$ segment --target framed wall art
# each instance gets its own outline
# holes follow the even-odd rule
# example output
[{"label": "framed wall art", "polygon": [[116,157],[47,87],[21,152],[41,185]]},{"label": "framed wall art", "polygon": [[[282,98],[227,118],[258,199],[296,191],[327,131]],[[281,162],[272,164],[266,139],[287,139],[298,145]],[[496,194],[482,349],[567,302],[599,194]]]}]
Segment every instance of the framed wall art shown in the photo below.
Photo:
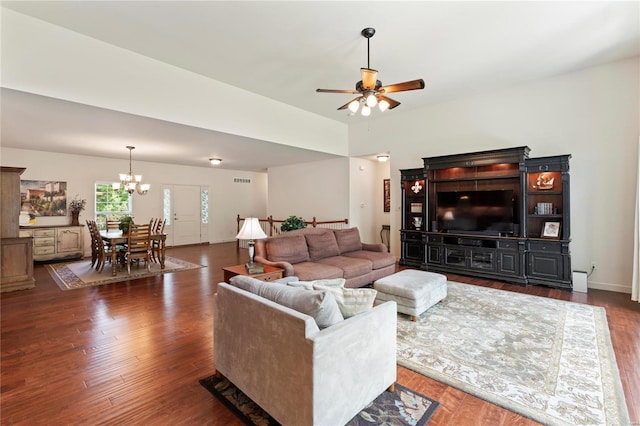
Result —
[{"label": "framed wall art", "polygon": [[20,180],[21,211],[25,211],[36,216],[67,216],[67,182],[57,181]]},{"label": "framed wall art", "polygon": [[542,230],[541,237],[544,238],[556,238],[556,239],[560,237],[560,233],[561,223],[559,222],[545,222]]},{"label": "framed wall art", "polygon": [[384,212],[390,212],[390,179],[384,179],[383,182],[383,198]]}]

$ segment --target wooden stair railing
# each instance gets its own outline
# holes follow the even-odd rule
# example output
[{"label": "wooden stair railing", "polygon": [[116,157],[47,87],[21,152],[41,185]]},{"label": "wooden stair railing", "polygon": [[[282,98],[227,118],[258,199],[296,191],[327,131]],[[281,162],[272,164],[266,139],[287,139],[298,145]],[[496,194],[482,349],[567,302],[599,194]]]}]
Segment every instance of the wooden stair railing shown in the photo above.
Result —
[{"label": "wooden stair railing", "polygon": [[[282,233],[280,229],[281,224],[287,220],[285,219],[275,219],[271,216],[264,219],[258,218],[260,224],[264,232],[269,236],[278,235]],[[318,221],[315,216],[314,216],[312,221],[305,221],[306,226],[334,229],[343,229],[347,227],[348,223],[348,219],[346,218],[341,220],[323,221]],[[248,248],[248,242],[244,240],[236,240],[236,245],[237,249],[242,248]],[[241,223],[246,219],[238,214],[237,217],[237,228],[236,232],[240,232]]]}]

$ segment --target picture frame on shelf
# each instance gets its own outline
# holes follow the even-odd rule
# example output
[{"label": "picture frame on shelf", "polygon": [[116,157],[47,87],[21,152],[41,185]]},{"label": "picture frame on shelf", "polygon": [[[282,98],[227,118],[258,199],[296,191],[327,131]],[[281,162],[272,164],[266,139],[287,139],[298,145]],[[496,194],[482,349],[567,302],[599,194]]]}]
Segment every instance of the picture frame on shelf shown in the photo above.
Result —
[{"label": "picture frame on shelf", "polygon": [[384,205],[383,211],[386,212],[390,212],[390,179],[383,179],[383,207]]},{"label": "picture frame on shelf", "polygon": [[541,238],[553,238],[558,239],[560,236],[561,223],[556,221],[549,221],[545,222],[543,227],[541,234]]}]

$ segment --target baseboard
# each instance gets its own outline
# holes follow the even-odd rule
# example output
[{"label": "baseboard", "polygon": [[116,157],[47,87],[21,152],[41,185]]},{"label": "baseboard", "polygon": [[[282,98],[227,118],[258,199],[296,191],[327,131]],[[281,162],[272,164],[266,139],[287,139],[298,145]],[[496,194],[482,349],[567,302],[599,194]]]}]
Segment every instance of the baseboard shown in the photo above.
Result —
[{"label": "baseboard", "polygon": [[631,287],[628,287],[620,285],[608,283],[596,282],[590,280],[588,283],[588,289],[596,289],[609,291],[622,293],[626,293],[631,294]]}]

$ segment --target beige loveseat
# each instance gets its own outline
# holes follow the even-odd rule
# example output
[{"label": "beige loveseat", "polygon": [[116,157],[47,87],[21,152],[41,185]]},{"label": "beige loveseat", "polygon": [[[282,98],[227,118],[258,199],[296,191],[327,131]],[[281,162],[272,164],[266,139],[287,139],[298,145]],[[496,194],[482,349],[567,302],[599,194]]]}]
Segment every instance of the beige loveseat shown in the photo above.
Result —
[{"label": "beige loveseat", "polygon": [[342,278],[346,279],[345,287],[360,287],[371,283],[380,278],[393,274],[395,270],[395,257],[387,251],[387,247],[383,244],[369,244],[361,242],[359,232],[357,227],[347,229],[335,230],[324,228],[308,228],[287,232],[277,236],[257,241],[255,247],[255,261],[284,269],[284,276],[296,276],[303,281],[309,281],[323,279]]},{"label": "beige loveseat", "polygon": [[396,337],[397,315],[395,302],[386,302],[343,320],[339,310],[335,313],[336,300],[330,292],[312,291],[271,282],[265,283],[249,277],[238,276],[229,280],[234,284],[220,283],[214,298],[214,365],[216,372],[224,376],[281,424],[298,426],[313,425],[343,425],[396,382]]}]

